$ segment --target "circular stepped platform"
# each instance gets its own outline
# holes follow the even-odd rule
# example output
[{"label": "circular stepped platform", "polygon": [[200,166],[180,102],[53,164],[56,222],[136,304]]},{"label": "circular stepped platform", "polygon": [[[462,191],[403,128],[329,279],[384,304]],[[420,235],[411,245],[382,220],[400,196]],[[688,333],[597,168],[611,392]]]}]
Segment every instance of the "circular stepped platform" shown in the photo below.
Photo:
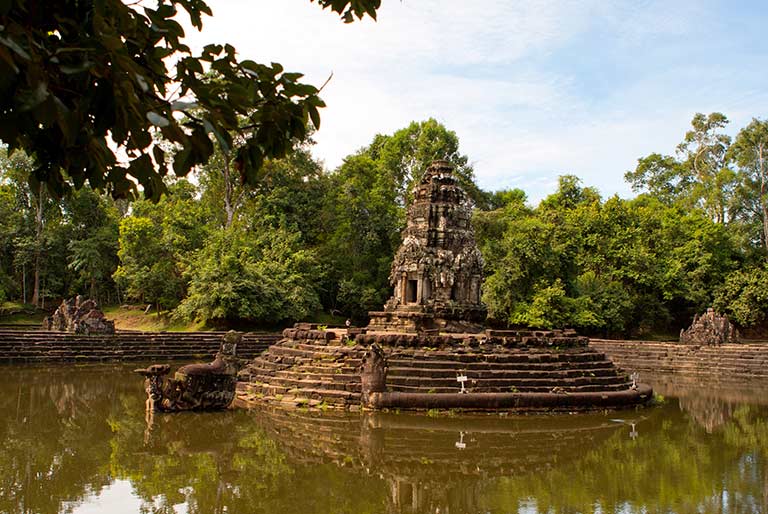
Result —
[{"label": "circular stepped platform", "polygon": [[[633,388],[632,380],[602,353],[589,347],[585,338],[550,332],[531,337],[515,332],[486,331],[485,337],[463,335],[361,334],[350,340],[345,330],[319,330],[295,328],[284,331],[284,338],[250,363],[240,374],[239,398],[247,404],[274,404],[292,407],[334,407],[358,409],[362,403],[374,408],[456,408],[470,410],[586,410],[600,408],[618,408],[647,402],[653,394],[647,386]],[[363,395],[362,364],[374,344],[380,346],[386,359],[386,390]],[[459,375],[466,377],[464,394],[457,379]]]}]

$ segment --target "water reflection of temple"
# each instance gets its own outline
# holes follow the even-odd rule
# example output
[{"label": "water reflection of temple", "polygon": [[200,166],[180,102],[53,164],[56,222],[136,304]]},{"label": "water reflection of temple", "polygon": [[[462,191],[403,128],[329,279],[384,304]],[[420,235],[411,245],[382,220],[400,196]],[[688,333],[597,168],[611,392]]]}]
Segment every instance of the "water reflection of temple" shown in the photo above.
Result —
[{"label": "water reflection of temple", "polygon": [[265,430],[294,461],[315,465],[331,463],[384,479],[388,486],[387,512],[402,514],[429,512],[476,512],[487,489],[493,487],[497,478],[540,473],[579,459],[586,448],[598,446],[623,427],[600,414],[572,417],[513,417],[485,416],[437,417],[384,413],[366,413],[362,416],[280,410],[259,410],[255,415]]}]

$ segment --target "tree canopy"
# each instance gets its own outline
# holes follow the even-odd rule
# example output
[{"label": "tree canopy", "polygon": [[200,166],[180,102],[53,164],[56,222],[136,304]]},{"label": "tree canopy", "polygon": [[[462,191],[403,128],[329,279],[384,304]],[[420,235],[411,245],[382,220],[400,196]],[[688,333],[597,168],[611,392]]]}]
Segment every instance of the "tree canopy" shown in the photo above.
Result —
[{"label": "tree canopy", "polygon": [[217,325],[251,323],[267,328],[307,318],[330,324],[349,318],[364,325],[368,311],[379,310],[391,293],[388,273],[400,241],[410,189],[433,158],[449,158],[475,204],[474,221],[477,241],[486,263],[483,295],[493,324],[538,327],[574,327],[587,334],[616,335],[677,334],[695,314],[713,305],[745,329],[766,323],[765,169],[763,153],[765,122],[756,119],[737,134],[717,155],[732,176],[726,201],[727,213],[721,220],[685,178],[692,168],[684,154],[643,160],[661,173],[637,175],[642,192],[634,198],[605,197],[573,175],[560,176],[557,189],[534,207],[521,189],[485,192],[474,183],[474,170],[455,133],[434,119],[411,122],[400,130],[372,137],[370,144],[348,155],[337,169],[327,170],[311,155],[311,139],[294,143],[286,157],[265,159],[256,185],[243,184],[230,172],[218,141],[213,159],[195,169],[192,179],[163,177],[165,192],[156,203],[147,198],[117,201],[87,186],[59,200],[32,187],[24,177],[37,165],[34,157],[0,148],[0,297],[42,305],[45,300],[78,294],[96,295],[103,303],[146,302],[180,318]]},{"label": "tree canopy", "polygon": [[[234,46],[209,43],[198,56],[184,43],[184,30],[176,17],[185,11],[195,28],[202,29],[204,15],[213,15],[204,0],[162,0],[150,6],[141,1],[127,3],[120,0],[62,0],[46,1],[10,0],[0,3],[0,139],[13,150],[20,148],[37,159],[29,178],[33,184],[44,183],[58,196],[72,186],[79,188],[88,183],[92,188],[109,191],[115,198],[131,195],[139,183],[147,198],[157,201],[166,188],[163,179],[171,166],[176,176],[184,176],[195,166],[206,163],[213,153],[212,137],[225,149],[232,147],[233,134],[247,130],[247,142],[237,147],[234,162],[243,182],[253,182],[265,159],[285,156],[297,139],[304,139],[310,126],[320,127],[319,109],[324,106],[316,87],[300,82],[301,73],[286,72],[279,63],[261,64],[248,59],[240,60]],[[345,23],[368,16],[375,19],[380,0],[317,0],[318,4],[339,14]],[[157,134],[179,147],[171,160],[152,138]],[[205,80],[205,73],[213,70],[220,80]]]}]

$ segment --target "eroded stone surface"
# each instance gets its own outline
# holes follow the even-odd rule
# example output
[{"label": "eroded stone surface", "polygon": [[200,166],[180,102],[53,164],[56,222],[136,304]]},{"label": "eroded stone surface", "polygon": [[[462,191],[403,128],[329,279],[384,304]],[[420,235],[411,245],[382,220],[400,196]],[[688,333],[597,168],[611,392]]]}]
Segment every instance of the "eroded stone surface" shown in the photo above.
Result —
[{"label": "eroded stone surface", "polygon": [[91,299],[85,299],[82,295],[73,298],[64,300],[51,317],[44,318],[43,329],[48,330],[66,332],[89,335],[94,334],[115,334],[114,321],[108,320],[98,306],[97,302]]},{"label": "eroded stone surface", "polygon": [[716,345],[739,342],[740,337],[737,329],[731,324],[726,315],[721,315],[717,313],[710,307],[705,314],[700,315],[695,315],[692,324],[687,330],[682,329],[680,335],[680,343],[689,344]]}]

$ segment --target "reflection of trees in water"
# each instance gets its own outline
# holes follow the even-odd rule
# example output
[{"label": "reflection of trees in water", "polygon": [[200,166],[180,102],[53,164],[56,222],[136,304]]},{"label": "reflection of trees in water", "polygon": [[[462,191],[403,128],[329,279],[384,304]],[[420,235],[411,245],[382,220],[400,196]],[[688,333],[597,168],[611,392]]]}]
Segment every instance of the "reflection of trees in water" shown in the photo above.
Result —
[{"label": "reflection of trees in water", "polygon": [[0,448],[0,513],[34,512],[39,513],[59,513],[62,500],[79,500],[90,490],[99,490],[111,481],[104,468],[109,456],[109,445],[94,443],[109,437],[110,431],[102,416],[94,416],[94,412],[103,413],[109,411],[120,385],[104,379],[104,366],[94,373],[89,367],[72,372],[72,367],[55,368],[27,366],[4,367],[0,376],[0,439],[4,442]]},{"label": "reflection of trees in water", "polygon": [[[189,513],[266,513],[385,512],[411,514],[426,512],[515,512],[526,503],[545,513],[593,512],[598,504],[603,512],[768,512],[768,427],[763,406],[729,400],[721,418],[709,426],[691,413],[699,407],[694,387],[682,412],[674,399],[660,407],[623,414],[530,417],[375,415],[312,414],[300,411],[189,413],[156,416],[147,432],[141,379],[130,374],[127,367],[98,367],[8,368],[0,376],[0,437],[0,511],[55,513],[67,502],[85,498],[117,479],[129,480],[146,513],[169,513],[182,502]],[[629,422],[635,420],[639,437],[631,439]],[[625,418],[626,424],[613,423],[610,418]]]},{"label": "reflection of trees in water", "polygon": [[[544,512],[592,512],[598,504],[603,512],[674,512],[680,514],[706,512],[761,512],[748,506],[764,502],[764,493],[753,472],[742,467],[745,450],[727,445],[722,437],[708,435],[690,421],[671,403],[659,409],[661,414],[652,416],[639,425],[641,436],[633,440],[624,433],[614,436],[602,446],[585,450],[583,459],[536,477],[505,478],[493,496],[497,498],[511,498],[517,501],[526,497],[534,498],[539,509]],[[730,508],[720,505],[724,498],[729,498]],[[556,490],[548,484],[557,484]]]}]

